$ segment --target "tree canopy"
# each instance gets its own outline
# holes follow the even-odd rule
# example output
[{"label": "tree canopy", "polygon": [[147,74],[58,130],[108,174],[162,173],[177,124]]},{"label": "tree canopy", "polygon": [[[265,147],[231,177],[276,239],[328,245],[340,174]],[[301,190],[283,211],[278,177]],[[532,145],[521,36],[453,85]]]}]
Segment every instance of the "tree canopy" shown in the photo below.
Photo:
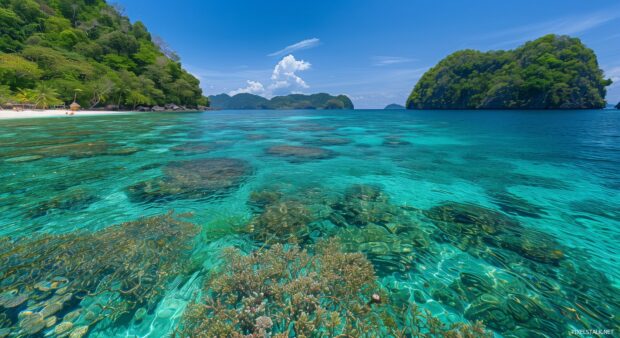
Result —
[{"label": "tree canopy", "polygon": [[[152,37],[142,22],[131,23],[122,13],[122,9],[108,5],[105,0],[0,0],[0,86],[10,93],[1,97],[0,106],[8,100],[17,101],[16,97],[27,92],[45,92],[45,103],[70,103],[75,99],[84,107],[98,107],[109,105],[132,107],[136,105],[162,105],[170,103],[188,107],[207,106],[209,100],[202,95],[198,80],[183,69],[176,54],[161,39]],[[28,103],[36,104],[35,94]]]},{"label": "tree canopy", "polygon": [[415,87],[407,102],[407,108],[412,109],[596,109],[605,107],[606,87],[611,84],[611,80],[604,79],[603,72],[599,67],[596,56],[592,50],[587,48],[579,39],[566,36],[548,35],[534,41],[528,42],[515,50],[482,52],[474,50],[465,50],[454,53],[444,59],[424,74]]}]

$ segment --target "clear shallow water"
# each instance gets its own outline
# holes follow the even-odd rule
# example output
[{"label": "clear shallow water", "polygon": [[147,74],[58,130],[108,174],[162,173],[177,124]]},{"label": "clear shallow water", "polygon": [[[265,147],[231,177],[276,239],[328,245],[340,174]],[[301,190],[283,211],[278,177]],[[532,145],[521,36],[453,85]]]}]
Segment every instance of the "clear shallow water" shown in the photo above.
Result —
[{"label": "clear shallow water", "polygon": [[[171,257],[170,264],[154,263],[149,268],[171,270],[147,305],[131,308],[116,321],[86,316],[101,298],[121,302],[109,293],[78,295],[68,301],[56,314],[59,320],[75,309],[83,311],[71,320],[77,325],[89,325],[90,336],[162,336],[172,331],[207,273],[218,265],[221,248],[232,245],[247,251],[261,247],[266,235],[256,228],[297,218],[296,207],[309,211],[303,229],[292,228],[291,232],[307,243],[339,235],[346,250],[364,252],[372,260],[382,285],[400,302],[414,301],[446,322],[481,319],[499,335],[525,337],[540,333],[552,337],[564,337],[573,329],[618,329],[620,260],[620,113],[609,110],[572,112],[406,112],[388,111],[314,112],[233,111],[196,114],[159,114],[0,121],[0,221],[1,293],[14,290],[22,275],[38,276],[42,271],[29,271],[29,266],[53,270],[54,263],[36,256],[68,254],[76,260],[99,254],[115,256],[115,245],[105,246],[124,237],[123,247],[156,248]],[[153,222],[163,237],[141,242],[149,234],[142,225],[110,226],[166,212],[194,213],[188,221],[199,227],[181,234]],[[256,204],[256,192],[273,191],[287,208],[265,221],[260,218],[266,207]],[[17,307],[0,307],[0,328],[16,326],[18,312],[37,303],[31,299]],[[45,302],[50,292],[38,288],[27,296]],[[21,245],[28,258],[10,251]],[[131,279],[137,277],[126,271],[114,277]],[[190,266],[177,267],[174,260],[191,262]],[[92,238],[70,236],[96,232]],[[133,257],[140,265],[145,257]],[[101,279],[107,271],[96,271]],[[53,250],[40,243],[52,243]]]}]

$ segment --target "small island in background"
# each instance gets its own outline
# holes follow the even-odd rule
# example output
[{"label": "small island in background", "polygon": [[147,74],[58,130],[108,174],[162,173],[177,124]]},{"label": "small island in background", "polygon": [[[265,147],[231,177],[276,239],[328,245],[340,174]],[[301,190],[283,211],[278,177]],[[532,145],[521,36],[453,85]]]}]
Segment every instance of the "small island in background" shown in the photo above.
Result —
[{"label": "small island in background", "polygon": [[292,94],[284,96],[276,96],[270,99],[257,95],[246,93],[243,93],[232,96],[226,94],[222,94],[209,97],[211,108],[215,109],[232,110],[249,110],[262,109],[285,110],[307,109],[310,110],[349,110],[354,109],[353,103],[347,96],[343,95],[333,96],[325,93],[321,93],[309,95],[299,94]]},{"label": "small island in background", "polygon": [[402,105],[398,104],[389,104],[383,109],[386,110],[402,110],[406,109],[406,107]]},{"label": "small island in background", "polygon": [[465,50],[456,52],[445,58],[423,75],[416,85],[407,102],[407,109],[603,109],[606,105],[605,98],[607,86],[611,85],[612,81],[604,78],[603,72],[599,67],[595,53],[584,45],[578,38],[555,35],[547,35],[534,41],[528,42],[515,50],[482,52],[474,50]]}]

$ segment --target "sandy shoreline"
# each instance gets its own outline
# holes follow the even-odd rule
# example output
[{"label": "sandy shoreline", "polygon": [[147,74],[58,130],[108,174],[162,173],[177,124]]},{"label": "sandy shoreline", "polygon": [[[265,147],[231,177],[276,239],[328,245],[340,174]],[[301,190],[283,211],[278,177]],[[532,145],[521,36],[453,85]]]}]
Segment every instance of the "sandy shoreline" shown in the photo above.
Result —
[{"label": "sandy shoreline", "polygon": [[135,114],[136,112],[108,111],[80,111],[76,112],[73,116],[65,114],[69,111],[67,110],[25,110],[21,111],[5,110],[0,110],[0,120],[5,119],[15,119],[34,118],[57,117],[66,117],[68,118],[82,116],[108,115],[129,114]]}]

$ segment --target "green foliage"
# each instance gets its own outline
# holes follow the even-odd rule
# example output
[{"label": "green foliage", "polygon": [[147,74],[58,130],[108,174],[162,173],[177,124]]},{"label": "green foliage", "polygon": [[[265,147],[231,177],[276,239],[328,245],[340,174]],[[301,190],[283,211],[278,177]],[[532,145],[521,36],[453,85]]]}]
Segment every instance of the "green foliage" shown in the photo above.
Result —
[{"label": "green foliage", "polygon": [[59,95],[55,89],[44,83],[40,83],[32,92],[33,98],[35,104],[37,108],[46,109],[52,106],[61,104],[62,102],[58,97]]},{"label": "green foliage", "polygon": [[407,108],[412,109],[583,109],[604,108],[606,88],[612,82],[605,79],[593,51],[584,46],[579,39],[566,36],[547,35],[511,51],[499,51],[483,52],[472,50],[459,51],[449,56],[425,73],[415,87],[407,102]]},{"label": "green foliage", "polygon": [[[31,92],[39,87],[48,89],[56,93],[55,97],[67,104],[73,102],[75,91],[79,89],[77,100],[82,106],[93,107],[112,105],[133,107],[137,104],[160,105],[171,103],[181,106],[193,107],[209,104],[202,94],[198,80],[184,70],[176,57],[172,59],[165,55],[175,55],[163,41],[154,42],[145,25],[139,21],[133,24],[116,9],[102,0],[0,0],[0,85],[8,86],[13,96],[22,90]],[[37,101],[31,97],[29,102]]]},{"label": "green foliage", "polygon": [[346,95],[333,96],[323,93],[309,95],[297,94],[293,94],[285,96],[277,96],[269,100],[260,96],[247,93],[243,93],[230,97],[227,93],[209,97],[212,107],[222,109],[277,109],[281,110],[310,109],[355,109],[352,102]]},{"label": "green foliage", "polygon": [[29,87],[33,86],[36,80],[38,80],[41,75],[41,71],[36,64],[25,59],[17,55],[9,54],[0,54],[0,85],[9,85],[13,91],[19,88]]},{"label": "green foliage", "polygon": [[4,104],[5,105],[13,100],[12,93],[9,86],[4,85],[0,85],[0,106],[1,108]]}]

